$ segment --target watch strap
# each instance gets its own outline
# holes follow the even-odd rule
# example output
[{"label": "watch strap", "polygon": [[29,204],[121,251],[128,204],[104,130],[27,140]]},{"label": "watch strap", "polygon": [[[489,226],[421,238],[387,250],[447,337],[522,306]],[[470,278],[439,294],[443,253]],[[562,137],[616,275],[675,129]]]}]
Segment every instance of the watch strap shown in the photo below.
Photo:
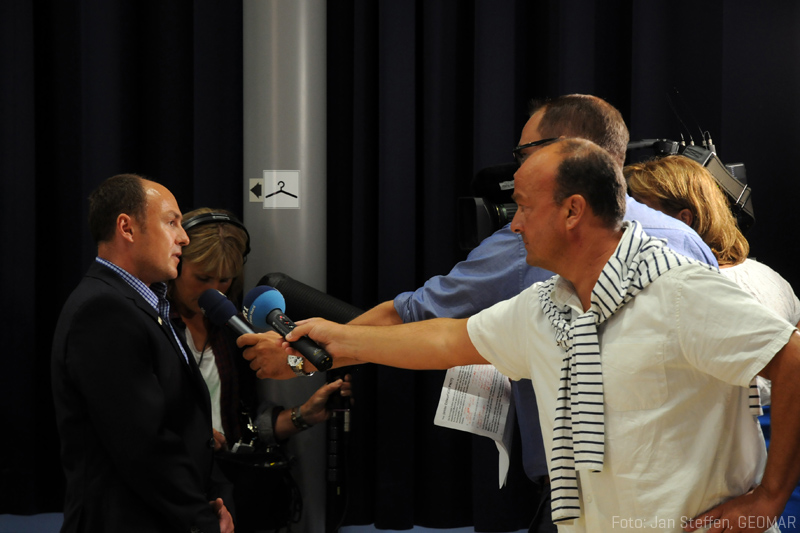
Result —
[{"label": "watch strap", "polygon": [[303,418],[300,406],[291,408],[291,420],[294,426],[299,429],[304,430],[310,427],[308,423]]}]

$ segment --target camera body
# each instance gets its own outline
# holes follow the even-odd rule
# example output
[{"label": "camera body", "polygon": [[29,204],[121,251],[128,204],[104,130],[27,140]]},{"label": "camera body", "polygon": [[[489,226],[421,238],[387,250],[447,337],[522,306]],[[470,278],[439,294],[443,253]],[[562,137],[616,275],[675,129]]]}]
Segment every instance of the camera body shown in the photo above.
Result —
[{"label": "camera body", "polygon": [[[515,162],[485,168],[479,171],[473,179],[471,185],[474,196],[458,198],[457,211],[458,222],[457,231],[459,247],[465,251],[472,250],[493,233],[512,221],[517,208],[512,196],[514,189],[513,175],[519,167]],[[730,208],[743,234],[747,232],[755,221],[751,195],[753,190],[747,184],[744,163],[723,164],[716,154],[712,145],[708,147],[689,145],[666,139],[646,139],[628,143],[629,159],[632,151],[646,150],[644,158],[672,155],[681,155],[697,162],[708,170],[728,199]]]},{"label": "camera body", "polygon": [[746,171],[743,163],[737,163],[726,165],[721,162],[716,153],[713,146],[699,146],[692,144],[687,145],[674,141],[663,139],[647,139],[640,141],[628,143],[629,158],[631,150],[651,149],[654,157],[670,155],[681,155],[690,159],[705,167],[710,173],[726,196],[732,213],[737,221],[740,230],[744,235],[751,228],[755,221],[752,200],[752,189],[747,185]]},{"label": "camera body", "polygon": [[472,180],[471,186],[474,197],[458,197],[457,212],[458,221],[457,232],[459,247],[463,250],[468,251],[474,249],[482,240],[512,221],[518,205],[511,199],[514,189],[514,174],[519,167],[516,163],[509,163],[485,168],[479,171]]}]

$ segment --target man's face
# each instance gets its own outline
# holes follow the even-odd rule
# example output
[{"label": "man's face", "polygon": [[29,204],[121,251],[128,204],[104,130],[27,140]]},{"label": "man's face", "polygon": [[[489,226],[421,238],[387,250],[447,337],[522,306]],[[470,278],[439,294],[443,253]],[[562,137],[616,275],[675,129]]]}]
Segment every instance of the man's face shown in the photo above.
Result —
[{"label": "man's face", "polygon": [[563,238],[565,229],[563,222],[565,216],[564,209],[553,200],[556,172],[562,158],[554,145],[548,145],[536,150],[535,154],[528,157],[515,175],[515,190],[513,198],[519,207],[511,223],[511,230],[521,235],[527,251],[526,262],[531,265],[554,271],[556,262],[560,256],[565,242]]},{"label": "man's face", "polygon": [[134,220],[134,260],[137,265],[137,276],[147,285],[177,278],[177,266],[180,259],[182,246],[187,245],[190,240],[181,225],[182,216],[174,196],[164,187],[154,182],[143,181],[147,197],[146,218],[143,225]]},{"label": "man's face", "polygon": [[172,291],[172,296],[181,314],[186,315],[186,311],[195,314],[202,313],[198,301],[200,296],[208,289],[214,289],[226,294],[232,283],[232,276],[221,277],[205,272],[199,264],[184,262],[180,276],[175,280]]}]

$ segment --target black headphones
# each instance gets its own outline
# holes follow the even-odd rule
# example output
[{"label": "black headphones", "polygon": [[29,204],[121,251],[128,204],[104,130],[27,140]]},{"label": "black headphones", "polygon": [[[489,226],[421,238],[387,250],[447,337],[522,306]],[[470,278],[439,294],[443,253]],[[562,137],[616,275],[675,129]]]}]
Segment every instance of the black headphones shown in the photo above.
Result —
[{"label": "black headphones", "polygon": [[[191,229],[201,225],[217,223],[223,223],[232,225],[240,229],[245,233],[246,237],[245,249],[243,253],[243,259],[245,263],[250,252],[250,236],[245,226],[234,216],[229,214],[218,212],[209,212],[194,216],[184,220],[182,224],[183,229],[188,233]],[[181,262],[178,263],[178,276],[181,272]]]}]

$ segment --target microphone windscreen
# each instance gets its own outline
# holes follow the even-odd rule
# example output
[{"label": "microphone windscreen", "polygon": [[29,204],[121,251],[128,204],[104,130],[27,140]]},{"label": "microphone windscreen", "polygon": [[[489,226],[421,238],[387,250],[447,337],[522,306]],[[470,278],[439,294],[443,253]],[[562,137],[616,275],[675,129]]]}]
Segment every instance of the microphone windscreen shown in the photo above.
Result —
[{"label": "microphone windscreen", "polygon": [[243,302],[243,311],[246,315],[248,309],[252,305],[256,298],[265,292],[269,291],[278,290],[268,285],[259,285],[248,291],[244,297]]},{"label": "microphone windscreen", "polygon": [[214,324],[218,326],[224,326],[231,318],[237,314],[236,308],[232,302],[222,293],[214,289],[208,289],[198,298],[198,303],[207,318]]},{"label": "microphone windscreen", "polygon": [[270,312],[278,308],[281,312],[285,312],[285,299],[279,291],[271,287],[267,288],[271,290],[264,291],[254,299],[250,306],[245,311],[246,317],[250,323],[259,328],[270,328],[267,318]]}]

